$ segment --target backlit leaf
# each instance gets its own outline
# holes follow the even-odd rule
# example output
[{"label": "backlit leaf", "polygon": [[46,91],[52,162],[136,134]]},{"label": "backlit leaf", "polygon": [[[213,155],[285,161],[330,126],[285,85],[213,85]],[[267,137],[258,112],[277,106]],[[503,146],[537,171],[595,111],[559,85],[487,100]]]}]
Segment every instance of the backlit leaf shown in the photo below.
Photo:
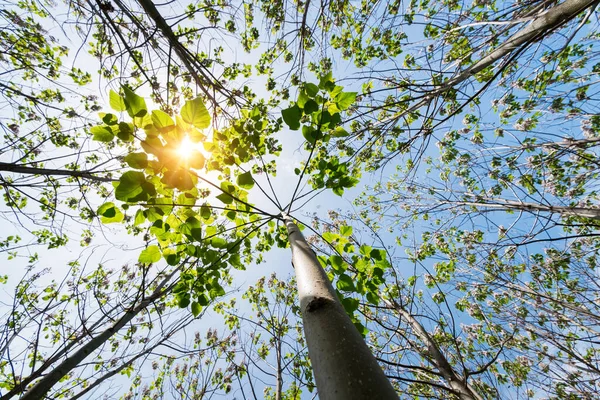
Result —
[{"label": "backlit leaf", "polygon": [[166,113],[160,110],[154,110],[151,115],[152,121],[154,125],[161,133],[165,133],[169,132],[175,128],[175,123],[171,117]]},{"label": "backlit leaf", "polygon": [[115,204],[111,202],[107,202],[98,208],[97,214],[101,216],[101,221],[104,223],[110,223],[121,222],[124,218],[123,214]]},{"label": "backlit leaf", "polygon": [[124,201],[128,201],[134,198],[140,194],[144,191],[142,184],[146,182],[145,176],[142,172],[132,171],[128,171],[122,175],[116,188],[115,193],[115,197],[119,200]]},{"label": "backlit leaf", "polygon": [[117,93],[113,90],[110,90],[109,95],[109,104],[112,109],[116,111],[121,112],[126,110],[126,107],[124,99]]},{"label": "backlit leaf", "polygon": [[125,162],[131,167],[137,169],[143,169],[147,167],[148,163],[147,154],[145,153],[139,152],[141,153],[131,153],[124,157],[123,160]]},{"label": "backlit leaf", "polygon": [[187,101],[181,110],[181,116],[183,120],[187,123],[191,124],[200,129],[205,129],[210,125],[211,119],[210,115],[203,101],[199,96],[193,100]]},{"label": "backlit leaf", "polygon": [[147,108],[146,103],[143,97],[137,95],[130,89],[126,86],[123,86],[124,98],[127,109],[128,114],[132,117],[144,117],[147,113]]},{"label": "backlit leaf", "polygon": [[252,188],[254,185],[254,180],[252,176],[250,171],[238,175],[237,180],[237,184],[244,189],[248,190]]},{"label": "backlit leaf", "polygon": [[341,274],[343,275],[340,275],[336,284],[337,289],[341,291],[352,292],[356,290],[354,284],[353,280],[347,275],[345,274]]},{"label": "backlit leaf", "polygon": [[340,109],[341,110],[345,110],[351,106],[354,102],[356,100],[357,94],[356,92],[342,92],[337,95],[335,99],[337,104]]},{"label": "backlit leaf", "polygon": [[161,258],[161,253],[159,247],[155,245],[151,245],[142,251],[138,259],[139,262],[143,264],[149,264],[158,262]]},{"label": "backlit leaf", "polygon": [[114,133],[112,129],[108,126],[104,125],[95,126],[90,128],[90,132],[93,134],[93,140],[101,142],[111,142],[114,138]]}]

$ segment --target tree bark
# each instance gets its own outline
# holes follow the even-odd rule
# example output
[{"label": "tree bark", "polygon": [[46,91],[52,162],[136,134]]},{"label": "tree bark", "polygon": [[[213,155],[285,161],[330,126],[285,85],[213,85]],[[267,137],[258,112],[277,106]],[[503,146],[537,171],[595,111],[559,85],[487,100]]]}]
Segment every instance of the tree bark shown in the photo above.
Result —
[{"label": "tree bark", "polygon": [[382,400],[399,398],[395,391],[360,334],[344,310],[325,272],[294,222],[288,216],[283,215],[292,252],[292,262],[295,269],[306,341],[320,399],[325,400]]},{"label": "tree bark", "polygon": [[543,36],[576,17],[580,13],[586,9],[596,4],[598,0],[567,0],[562,3],[555,6],[550,9],[539,14],[524,28],[520,30],[506,40],[498,47],[471,66],[463,71],[457,76],[444,83],[445,88],[452,87],[479,72],[515,50],[521,46],[531,42],[539,41]]},{"label": "tree bark", "polygon": [[230,99],[231,95],[218,79],[212,76],[206,68],[198,63],[190,54],[183,44],[179,40],[167,22],[156,7],[153,1],[149,0],[136,0],[146,13],[149,18],[153,20],[157,27],[173,49],[181,61],[196,83],[208,98],[217,106],[218,102],[214,97],[206,86],[208,85],[213,89]]},{"label": "tree bark", "polygon": [[439,372],[453,391],[455,391],[462,400],[483,400],[483,398],[468,384],[466,380],[456,373],[454,369],[440,349],[435,341],[420,323],[415,319],[413,315],[408,312],[402,307],[394,302],[383,300],[387,305],[398,312],[402,317],[406,319],[416,336],[420,338],[421,342],[426,346],[427,354]]},{"label": "tree bark", "polygon": [[522,202],[500,199],[488,199],[481,201],[443,201],[442,204],[452,204],[477,207],[498,209],[501,210],[513,210],[529,212],[544,212],[561,214],[563,216],[568,216],[581,217],[593,219],[600,219],[600,209],[585,207],[556,206],[533,203]]},{"label": "tree bark", "polygon": [[12,172],[16,173],[33,175],[54,176],[62,176],[75,177],[98,182],[113,182],[119,180],[95,175],[91,172],[85,171],[77,171],[54,169],[39,168],[10,163],[0,162],[0,171]]},{"label": "tree bark", "polygon": [[[379,121],[374,125],[367,127],[370,129],[403,117],[427,105],[436,97],[456,87],[487,67],[492,65],[500,59],[510,54],[516,49],[527,44],[541,41],[548,33],[558,28],[571,20],[583,11],[596,5],[599,0],[567,0],[534,17],[529,25],[518,31],[498,47],[466,69],[431,90],[429,94],[416,103],[408,107],[404,110]],[[366,128],[356,133],[365,132]]]}]

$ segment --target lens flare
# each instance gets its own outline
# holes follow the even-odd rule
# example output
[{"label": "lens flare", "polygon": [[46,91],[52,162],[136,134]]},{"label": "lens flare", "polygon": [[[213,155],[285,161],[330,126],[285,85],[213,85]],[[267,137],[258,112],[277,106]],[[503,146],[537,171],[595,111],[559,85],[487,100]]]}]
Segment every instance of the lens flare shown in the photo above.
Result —
[{"label": "lens flare", "polygon": [[190,137],[185,136],[181,141],[177,150],[177,155],[183,159],[188,160],[191,156],[196,148],[196,145],[188,138]]}]

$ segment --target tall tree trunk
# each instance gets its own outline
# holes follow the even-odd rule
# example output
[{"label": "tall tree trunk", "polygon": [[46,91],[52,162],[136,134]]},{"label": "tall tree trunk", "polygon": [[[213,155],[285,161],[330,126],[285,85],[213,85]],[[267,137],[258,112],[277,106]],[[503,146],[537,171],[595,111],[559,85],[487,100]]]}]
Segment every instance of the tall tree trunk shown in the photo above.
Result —
[{"label": "tall tree trunk", "polygon": [[325,272],[294,222],[288,216],[283,215],[292,252],[292,261],[296,274],[303,324],[310,358],[320,399],[325,400],[375,400],[398,399],[397,394],[368,347],[342,306]]},{"label": "tall tree trunk", "polygon": [[[275,400],[282,400],[283,384],[283,372],[282,363],[281,342],[282,338],[278,335],[276,347],[277,361],[276,389]],[[279,335],[279,329],[277,326],[276,331]]]}]

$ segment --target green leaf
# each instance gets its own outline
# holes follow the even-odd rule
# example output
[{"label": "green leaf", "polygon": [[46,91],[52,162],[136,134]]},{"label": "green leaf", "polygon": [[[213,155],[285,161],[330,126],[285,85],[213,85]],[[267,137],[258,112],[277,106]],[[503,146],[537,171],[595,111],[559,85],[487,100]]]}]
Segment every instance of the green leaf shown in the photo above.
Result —
[{"label": "green leaf", "polygon": [[342,92],[337,95],[335,99],[339,109],[341,110],[345,110],[351,106],[355,101],[357,96],[357,92]]},{"label": "green leaf", "polygon": [[179,265],[180,261],[180,254],[175,250],[167,248],[168,249],[163,250],[163,256],[165,259],[168,265],[174,266]]},{"label": "green leaf", "polygon": [[175,123],[171,117],[166,113],[160,110],[154,110],[151,117],[154,125],[161,133],[166,133],[172,131],[175,127]]},{"label": "green leaf", "polygon": [[305,85],[305,89],[306,93],[309,97],[313,98],[317,95],[319,91],[319,87],[316,85],[312,83],[306,83]]},{"label": "green leaf", "polygon": [[298,130],[300,127],[301,110],[296,103],[295,105],[282,111],[282,115],[284,122],[288,125],[291,130]]},{"label": "green leaf", "polygon": [[146,183],[146,179],[144,173],[135,171],[128,171],[122,175],[116,188],[115,193],[115,197],[119,200],[124,201],[128,201],[143,193],[144,191],[143,184]]},{"label": "green leaf", "polygon": [[350,226],[341,226],[340,229],[340,234],[343,236],[347,237],[351,236],[353,232],[353,228]]},{"label": "green leaf", "polygon": [[121,222],[124,218],[123,214],[115,204],[111,202],[107,202],[100,206],[97,211],[97,214],[101,216],[101,221],[104,223],[108,223]]},{"label": "green leaf", "polygon": [[341,236],[332,232],[326,231],[328,232],[324,232],[322,236],[325,241],[329,243],[332,243]]},{"label": "green leaf", "polygon": [[342,257],[338,255],[334,255],[330,256],[329,260],[335,272],[339,274],[343,273],[346,269],[344,262]]},{"label": "green leaf", "polygon": [[365,244],[361,245],[359,249],[360,253],[361,254],[365,256],[370,257],[371,251],[372,251],[372,247],[368,245],[363,245]]},{"label": "green leaf", "polygon": [[199,220],[193,217],[189,217],[181,227],[181,232],[184,234],[189,236],[197,241],[202,241],[202,235],[201,224]]},{"label": "green leaf", "polygon": [[225,204],[230,204],[234,201],[233,200],[232,196],[226,193],[223,193],[215,197]]},{"label": "green leaf", "polygon": [[368,292],[366,295],[367,300],[372,304],[377,305],[379,304],[379,298],[378,294],[372,292]]},{"label": "green leaf", "polygon": [[95,126],[91,128],[89,132],[93,134],[93,140],[101,142],[111,142],[114,138],[114,133],[112,129],[108,126],[104,125]]},{"label": "green leaf", "polygon": [[338,279],[336,286],[338,290],[343,291],[349,292],[353,292],[356,290],[354,284],[353,280],[347,275],[345,274],[341,274]]},{"label": "green leaf", "polygon": [[118,125],[119,130],[117,134],[118,138],[125,142],[130,142],[134,140],[133,131],[134,129],[133,124],[125,122],[120,122]]},{"label": "green leaf", "polygon": [[202,205],[200,209],[200,214],[201,218],[205,220],[205,221],[210,219],[212,215],[209,207],[205,205]]},{"label": "green leaf", "polygon": [[203,101],[199,96],[193,100],[187,101],[181,110],[181,116],[183,120],[187,123],[191,124],[200,129],[206,129],[210,124],[211,118],[207,109]]},{"label": "green leaf", "polygon": [[349,134],[344,128],[337,126],[331,133],[331,135],[334,137],[345,137],[349,136]]},{"label": "green leaf", "polygon": [[304,113],[307,114],[311,114],[319,110],[319,106],[317,102],[313,100],[308,100],[310,101],[307,101],[304,107]]},{"label": "green leaf", "polygon": [[146,218],[145,218],[143,210],[139,209],[136,213],[134,221],[134,225],[136,226],[140,225],[145,222]]},{"label": "green leaf", "polygon": [[181,257],[178,252],[172,249],[164,249],[163,252],[163,256],[167,262],[167,264],[175,266],[175,265],[179,265],[180,261],[181,261]]},{"label": "green leaf", "polygon": [[373,249],[372,251],[371,249],[370,256],[371,258],[379,261],[386,260],[387,258],[387,254],[385,250],[383,249]]},{"label": "green leaf", "polygon": [[155,245],[151,245],[142,251],[138,259],[139,262],[143,264],[149,264],[158,262],[161,258],[161,253],[159,247]]},{"label": "green leaf", "polygon": [[209,292],[209,296],[213,299],[217,298],[218,297],[223,296],[227,293],[225,291],[215,278],[214,280],[211,281],[211,288]]},{"label": "green leaf", "polygon": [[254,185],[254,180],[252,176],[250,171],[238,175],[237,180],[237,184],[242,188],[247,190],[251,189]]},{"label": "green leaf", "polygon": [[303,88],[302,90],[300,90],[297,101],[297,105],[301,108],[304,108],[305,105],[308,100],[310,100],[310,99]]},{"label": "green leaf", "polygon": [[147,154],[145,153],[139,152],[141,153],[131,153],[124,157],[123,161],[127,163],[130,167],[138,169],[143,169],[147,167],[148,163]]},{"label": "green leaf", "polygon": [[180,293],[177,295],[178,305],[181,308],[185,308],[189,305],[191,301],[190,294],[186,292],[187,293]]},{"label": "green leaf", "polygon": [[206,306],[209,304],[209,300],[207,296],[203,293],[198,296],[198,303],[202,306]]},{"label": "green leaf", "polygon": [[100,115],[102,119],[103,122],[108,125],[114,125],[118,123],[118,119],[116,115],[109,113],[100,113]]},{"label": "green leaf", "polygon": [[227,247],[228,243],[226,240],[220,237],[214,237],[210,239],[210,241],[211,245],[216,248],[222,249]]},{"label": "green leaf", "polygon": [[342,301],[342,306],[343,304],[344,308],[349,315],[352,315],[354,311],[358,309],[359,304],[359,300],[352,298],[344,298]]},{"label": "green leaf", "polygon": [[332,74],[333,73],[329,72],[325,75],[321,76],[319,84],[319,88],[322,89],[327,90],[331,90],[335,89],[335,85],[333,81]]},{"label": "green leaf", "polygon": [[239,270],[244,270],[246,269],[244,265],[243,265],[241,261],[240,254],[238,253],[234,253],[229,257],[228,261],[233,267]]},{"label": "green leaf", "polygon": [[202,306],[197,302],[192,302],[191,305],[191,311],[194,317],[198,317],[201,312],[202,308]]},{"label": "green leaf", "polygon": [[124,99],[117,93],[113,90],[110,90],[109,95],[109,104],[112,109],[116,111],[121,112],[126,110],[126,105]]},{"label": "green leaf", "polygon": [[368,267],[370,266],[370,262],[366,259],[364,258],[360,258],[359,260],[354,263],[354,267],[355,267],[357,271],[361,272],[365,272]]},{"label": "green leaf", "polygon": [[323,135],[321,131],[310,126],[306,125],[305,124],[302,128],[302,133],[307,142],[313,144],[319,139],[323,137]]},{"label": "green leaf", "polygon": [[185,191],[190,190],[194,187],[194,183],[190,174],[186,169],[180,168],[174,171],[166,171],[161,181],[171,188],[176,188],[181,191]]},{"label": "green leaf", "polygon": [[124,98],[127,111],[130,117],[144,117],[147,113],[147,107],[144,98],[137,95],[130,89],[126,86],[123,86]]}]

